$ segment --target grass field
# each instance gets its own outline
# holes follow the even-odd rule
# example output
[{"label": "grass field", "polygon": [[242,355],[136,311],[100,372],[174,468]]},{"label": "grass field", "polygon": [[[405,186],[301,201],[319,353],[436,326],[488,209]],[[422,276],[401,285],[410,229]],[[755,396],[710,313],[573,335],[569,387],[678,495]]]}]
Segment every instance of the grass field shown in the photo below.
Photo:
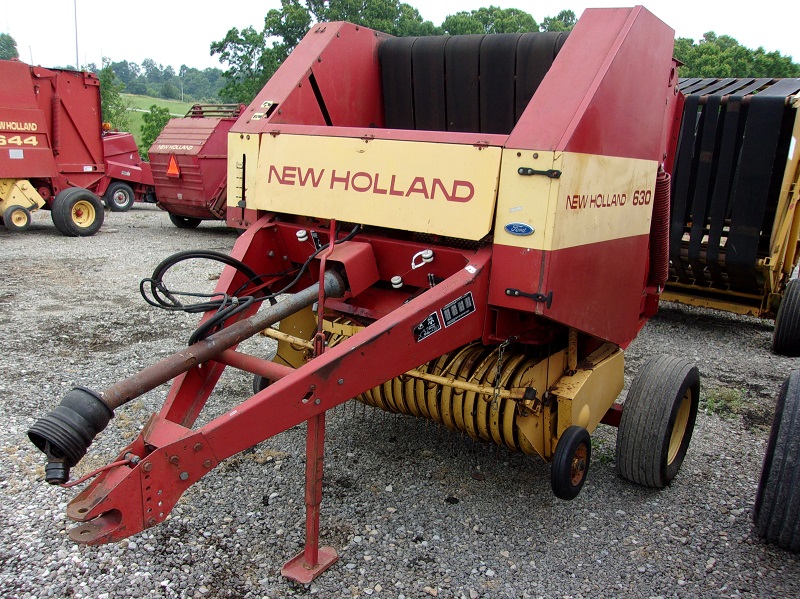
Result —
[{"label": "grass field", "polygon": [[176,117],[183,117],[191,107],[193,103],[177,101],[145,96],[129,94],[122,94],[124,101],[130,106],[130,130],[138,145],[141,135],[141,127],[143,123],[143,114],[149,111],[151,106],[165,107],[169,110],[170,114]]}]

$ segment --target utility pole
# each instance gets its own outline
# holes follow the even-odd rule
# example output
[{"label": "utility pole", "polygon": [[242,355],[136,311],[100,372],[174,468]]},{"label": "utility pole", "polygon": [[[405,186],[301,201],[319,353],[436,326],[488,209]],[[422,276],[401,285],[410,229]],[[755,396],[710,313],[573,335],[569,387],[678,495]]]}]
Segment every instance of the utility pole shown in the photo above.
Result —
[{"label": "utility pole", "polygon": [[74,21],[75,37],[76,65],[76,70],[80,70],[79,58],[78,43],[78,33],[77,10],[77,0],[73,0],[74,8]]}]

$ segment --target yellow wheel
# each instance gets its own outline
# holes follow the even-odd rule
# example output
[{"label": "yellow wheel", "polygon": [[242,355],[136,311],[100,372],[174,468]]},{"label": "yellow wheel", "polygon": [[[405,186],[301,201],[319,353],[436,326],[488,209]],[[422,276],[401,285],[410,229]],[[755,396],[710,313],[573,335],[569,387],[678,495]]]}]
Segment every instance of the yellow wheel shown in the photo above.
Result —
[{"label": "yellow wheel", "polygon": [[75,225],[82,228],[86,228],[92,225],[96,219],[96,212],[91,203],[85,200],[77,201],[72,207],[71,212],[71,218]]},{"label": "yellow wheel", "polygon": [[14,205],[7,208],[3,213],[3,219],[6,229],[13,232],[18,232],[26,230],[30,226],[31,220],[31,216],[29,210],[22,206]]},{"label": "yellow wheel", "polygon": [[56,228],[63,234],[67,236],[90,236],[95,234],[103,224],[104,216],[103,205],[100,199],[94,194],[86,189],[74,187],[63,190],[55,198],[51,206],[51,215]]},{"label": "yellow wheel", "polygon": [[679,470],[688,449],[698,410],[700,381],[698,369],[689,361],[661,354],[648,360],[633,380],[624,405],[617,438],[616,464],[619,475],[631,481],[649,487],[662,488],[670,483]]}]

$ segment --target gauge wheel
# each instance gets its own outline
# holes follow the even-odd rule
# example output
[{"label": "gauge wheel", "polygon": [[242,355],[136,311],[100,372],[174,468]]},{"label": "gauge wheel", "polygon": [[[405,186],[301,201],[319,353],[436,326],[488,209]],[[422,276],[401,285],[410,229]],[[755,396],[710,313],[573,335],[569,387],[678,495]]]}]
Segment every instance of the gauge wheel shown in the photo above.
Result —
[{"label": "gauge wheel", "polygon": [[23,206],[13,205],[4,210],[2,217],[5,228],[12,232],[19,232],[27,230],[31,223],[31,215],[29,210]]},{"label": "gauge wheel", "polygon": [[183,229],[193,229],[198,227],[202,221],[198,218],[188,217],[177,215],[169,213],[169,217],[172,223],[177,227]]},{"label": "gauge wheel", "polygon": [[132,189],[127,183],[119,181],[114,181],[108,188],[104,196],[105,204],[114,212],[125,212],[131,209],[135,200],[135,195]]},{"label": "gauge wheel", "polygon": [[800,468],[800,371],[795,371],[787,379],[780,390],[757,491],[753,514],[756,533],[768,542],[794,552],[800,552]]},{"label": "gauge wheel", "polygon": [[578,495],[586,479],[589,469],[591,454],[591,441],[589,433],[585,428],[573,425],[566,429],[559,439],[555,450],[551,467],[551,484],[553,492],[558,498],[565,500],[572,500]]},{"label": "gauge wheel", "polygon": [[63,190],[56,195],[51,207],[51,217],[57,229],[65,236],[76,237],[93,236],[101,227],[104,220],[104,211],[102,201],[93,193],[83,188],[75,187]]},{"label": "gauge wheel", "polygon": [[625,401],[617,437],[616,452],[616,465],[618,473],[624,478],[647,487],[662,488],[669,484],[679,470],[688,449],[697,415],[699,400],[700,379],[698,370],[690,361],[666,355],[650,357],[632,382]]},{"label": "gauge wheel", "polygon": [[793,357],[800,356],[800,281],[793,279],[787,285],[777,312],[773,334],[772,349],[775,354]]}]

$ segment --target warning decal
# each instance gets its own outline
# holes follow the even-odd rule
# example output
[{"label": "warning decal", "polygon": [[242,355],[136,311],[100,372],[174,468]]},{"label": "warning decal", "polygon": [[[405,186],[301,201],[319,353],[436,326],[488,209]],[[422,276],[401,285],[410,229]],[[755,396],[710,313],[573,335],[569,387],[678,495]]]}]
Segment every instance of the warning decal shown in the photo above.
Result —
[{"label": "warning decal", "polygon": [[435,312],[427,317],[424,321],[419,324],[412,330],[417,342],[421,341],[442,329],[438,314],[439,313]]},{"label": "warning decal", "polygon": [[445,306],[441,310],[445,327],[448,327],[472,313],[476,310],[471,292],[470,292]]}]

